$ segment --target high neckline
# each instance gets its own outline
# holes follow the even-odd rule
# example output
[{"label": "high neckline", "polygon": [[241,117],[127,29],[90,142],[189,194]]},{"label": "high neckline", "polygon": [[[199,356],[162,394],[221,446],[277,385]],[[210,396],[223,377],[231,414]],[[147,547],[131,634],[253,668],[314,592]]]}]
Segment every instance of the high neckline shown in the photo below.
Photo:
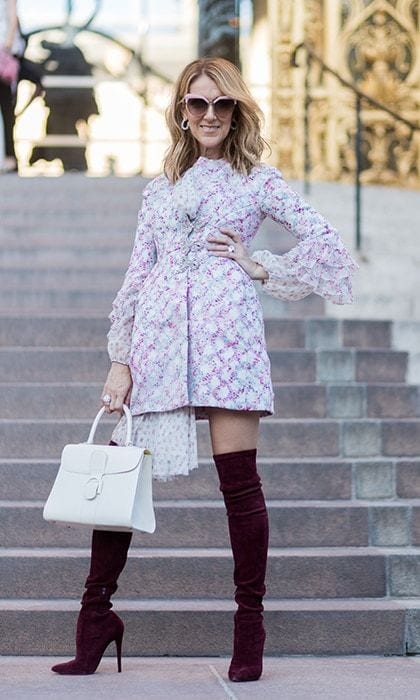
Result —
[{"label": "high neckline", "polygon": [[230,165],[229,161],[222,157],[220,158],[211,158],[204,156],[199,156],[199,157],[195,162],[195,163],[199,163],[215,165],[217,166],[220,165]]}]

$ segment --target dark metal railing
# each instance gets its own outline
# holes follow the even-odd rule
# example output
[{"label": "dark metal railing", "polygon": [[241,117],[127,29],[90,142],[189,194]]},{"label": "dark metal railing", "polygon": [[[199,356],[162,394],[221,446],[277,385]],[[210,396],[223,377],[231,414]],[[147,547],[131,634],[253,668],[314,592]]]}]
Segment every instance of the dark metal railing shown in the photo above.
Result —
[{"label": "dark metal railing", "polygon": [[410,136],[415,131],[420,131],[420,125],[415,124],[361,90],[356,85],[342,77],[339,73],[326,64],[323,60],[305,41],[295,47],[291,59],[291,66],[300,67],[296,56],[302,48],[306,53],[306,64],[304,86],[304,183],[304,190],[307,195],[310,190],[310,182],[309,178],[311,167],[309,136],[310,107],[312,100],[310,86],[310,73],[313,60],[321,66],[322,71],[334,76],[342,85],[352,91],[356,98],[355,103],[355,137],[354,141],[355,159],[355,239],[356,249],[360,251],[362,236],[361,226],[362,216],[361,187],[363,124],[361,110],[363,101],[388,114],[396,120],[406,125],[410,130]]}]

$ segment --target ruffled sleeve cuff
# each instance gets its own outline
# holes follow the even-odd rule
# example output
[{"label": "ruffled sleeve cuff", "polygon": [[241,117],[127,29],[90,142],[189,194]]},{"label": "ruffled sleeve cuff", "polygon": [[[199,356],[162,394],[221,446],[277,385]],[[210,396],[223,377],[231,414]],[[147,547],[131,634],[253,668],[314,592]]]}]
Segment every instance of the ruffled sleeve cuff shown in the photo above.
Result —
[{"label": "ruffled sleeve cuff", "polygon": [[275,255],[267,250],[255,251],[250,257],[256,262],[263,266],[269,275],[268,279],[263,281],[262,288],[265,292],[280,299],[297,300],[314,293],[336,304],[343,304],[352,303],[353,299],[352,288],[352,275],[358,269],[358,265],[351,257],[337,234],[333,231],[305,239],[292,249],[283,255]]}]

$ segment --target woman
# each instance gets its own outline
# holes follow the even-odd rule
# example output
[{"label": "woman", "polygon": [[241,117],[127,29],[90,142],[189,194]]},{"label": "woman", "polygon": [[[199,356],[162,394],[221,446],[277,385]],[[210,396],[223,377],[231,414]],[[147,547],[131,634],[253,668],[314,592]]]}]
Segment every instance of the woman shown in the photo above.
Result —
[{"label": "woman", "polygon": [[[5,157],[0,172],[17,172],[17,163],[14,145],[13,132],[15,120],[14,109],[14,97],[12,86],[0,80],[0,104],[3,122],[4,144]],[[22,41],[18,29],[18,21],[16,7],[16,0],[0,0],[0,47],[12,55],[20,53],[22,46]]]},{"label": "woman", "polygon": [[[154,456],[154,476],[164,480],[197,467],[195,419],[209,419],[213,455],[226,507],[234,562],[236,612],[234,619],[234,649],[228,677],[233,681],[255,681],[261,676],[264,641],[263,608],[268,539],[267,511],[256,466],[257,439],[260,417],[273,415],[273,395],[261,307],[254,284],[258,280],[267,292],[283,299],[298,299],[314,292],[337,303],[351,303],[351,275],[356,267],[335,231],[324,218],[288,187],[277,169],[259,163],[265,145],[260,133],[261,113],[235,66],[226,60],[206,58],[190,62],[179,77],[167,115],[172,144],[165,158],[164,173],[146,185],[134,248],[124,282],[113,304],[108,349],[112,363],[101,398],[108,412],[121,411],[123,402],[130,402],[135,424],[135,443],[149,446]],[[52,669],[63,674],[94,673],[106,646],[115,639],[119,650],[124,624],[111,610],[110,599],[126,560],[132,533],[93,532],[91,567],[78,620],[76,659]],[[297,247],[279,257],[265,250],[249,256],[248,247],[266,215],[286,226],[299,240]],[[125,420],[121,419],[113,434],[113,442],[123,444]]]},{"label": "woman", "polygon": [[[34,99],[43,93],[40,70],[37,64],[23,57],[26,46],[26,42],[22,34],[17,13],[16,0],[0,0],[0,47],[15,57],[19,62],[19,71],[17,79],[17,83],[24,80],[34,83],[35,89],[32,95],[20,114],[25,110]],[[5,158],[0,173],[11,173],[19,171],[15,151],[13,134],[15,122],[15,87],[0,80],[0,104],[3,122],[4,144]]]}]

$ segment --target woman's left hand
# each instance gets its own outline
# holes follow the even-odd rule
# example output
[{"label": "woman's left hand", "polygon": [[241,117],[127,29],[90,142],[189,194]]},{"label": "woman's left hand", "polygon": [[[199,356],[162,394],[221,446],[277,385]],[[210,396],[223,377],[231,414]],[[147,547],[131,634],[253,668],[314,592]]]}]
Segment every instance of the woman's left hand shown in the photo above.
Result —
[{"label": "woman's left hand", "polygon": [[[220,230],[221,234],[217,236],[207,236],[207,248],[212,255],[229,258],[235,260],[253,280],[260,280],[268,278],[268,274],[262,266],[251,259],[245,246],[244,246],[238,233],[231,229],[223,227]],[[234,248],[229,251],[229,246]]]}]

